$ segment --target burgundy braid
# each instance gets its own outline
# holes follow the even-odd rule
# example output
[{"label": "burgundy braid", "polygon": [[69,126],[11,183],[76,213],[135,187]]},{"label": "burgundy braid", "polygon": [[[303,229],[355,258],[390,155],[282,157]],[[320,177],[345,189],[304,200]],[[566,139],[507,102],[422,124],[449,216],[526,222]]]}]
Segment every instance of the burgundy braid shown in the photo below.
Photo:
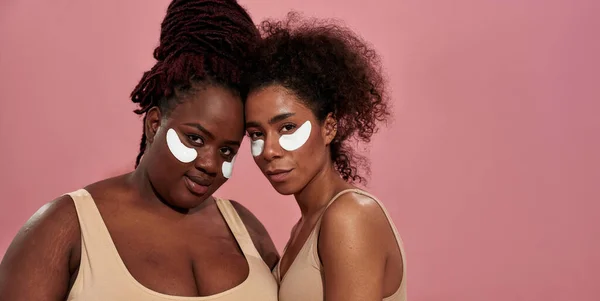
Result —
[{"label": "burgundy braid", "polygon": [[[142,78],[131,94],[131,100],[140,107],[133,112],[139,115],[144,115],[144,126],[146,112],[156,106],[165,110],[169,110],[167,102],[175,96],[176,89],[184,90],[197,81],[211,81],[239,92],[242,72],[246,66],[247,56],[259,39],[259,33],[250,16],[235,0],[173,0],[169,6],[161,27],[160,44],[154,51],[154,58],[158,61],[151,69],[143,74]],[[145,152],[146,144],[145,127],[144,128],[136,161],[136,168]]]}]

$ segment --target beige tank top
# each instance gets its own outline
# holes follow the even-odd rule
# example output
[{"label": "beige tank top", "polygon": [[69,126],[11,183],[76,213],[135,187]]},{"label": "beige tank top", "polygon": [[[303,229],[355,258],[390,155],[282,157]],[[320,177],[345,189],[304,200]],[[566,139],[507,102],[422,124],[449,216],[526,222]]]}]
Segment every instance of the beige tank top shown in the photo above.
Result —
[{"label": "beige tank top", "polygon": [[[273,273],[280,285],[279,292],[279,301],[324,301],[323,274],[323,268],[320,261],[317,248],[318,238],[322,214],[307,240],[290,266],[282,280],[280,276],[280,268],[278,263]],[[333,197],[327,205],[328,208],[338,197],[345,193],[352,192],[364,195],[376,201],[382,209],[386,216],[395,236],[402,255],[403,267],[402,281],[397,291],[389,297],[383,299],[383,301],[407,301],[406,270],[406,259],[402,241],[395,226],[383,204],[375,197],[359,189],[348,189],[342,191]]]},{"label": "beige tank top", "polygon": [[74,201],[81,229],[81,258],[79,271],[67,300],[80,301],[135,301],[139,300],[150,301],[182,300],[191,301],[209,300],[214,301],[262,300],[267,301],[277,301],[277,284],[268,267],[264,262],[256,249],[244,224],[234,208],[229,201],[215,198],[219,209],[240,247],[247,260],[249,267],[249,273],[247,279],[238,286],[214,295],[203,297],[190,297],[166,295],[152,290],[139,283],[129,272],[121,259],[91,195],[84,188],[69,194]]}]

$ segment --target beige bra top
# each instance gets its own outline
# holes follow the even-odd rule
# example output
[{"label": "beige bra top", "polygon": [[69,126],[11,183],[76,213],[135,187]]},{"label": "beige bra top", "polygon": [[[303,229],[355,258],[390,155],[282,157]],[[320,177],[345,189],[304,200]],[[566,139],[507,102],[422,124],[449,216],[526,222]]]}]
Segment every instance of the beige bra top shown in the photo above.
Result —
[{"label": "beige bra top", "polygon": [[[323,276],[324,278],[322,267],[317,248],[321,218],[319,218],[316,225],[296,257],[291,264],[283,278],[280,277],[280,268],[278,263],[273,273],[275,277],[279,282],[279,301],[324,301]],[[343,194],[350,192],[361,194],[373,199],[379,204],[386,216],[395,236],[399,247],[402,254],[403,268],[402,282],[397,291],[389,297],[383,299],[383,301],[407,301],[406,264],[405,254],[402,241],[395,226],[383,204],[375,197],[361,190],[355,189],[348,189],[340,192],[331,199],[327,206],[331,205],[337,198]]]},{"label": "beige bra top", "polygon": [[190,297],[166,295],[149,289],[137,281],[129,272],[119,255],[106,226],[90,194],[84,188],[69,194],[74,201],[81,229],[81,258],[79,271],[67,300],[80,301],[135,301],[139,300],[150,301],[182,300],[191,301],[228,301],[251,300],[277,301],[277,284],[268,267],[264,262],[256,249],[244,224],[234,208],[229,201],[215,198],[219,209],[240,247],[247,260],[249,267],[249,273],[247,279],[238,286],[214,295],[203,297]]}]

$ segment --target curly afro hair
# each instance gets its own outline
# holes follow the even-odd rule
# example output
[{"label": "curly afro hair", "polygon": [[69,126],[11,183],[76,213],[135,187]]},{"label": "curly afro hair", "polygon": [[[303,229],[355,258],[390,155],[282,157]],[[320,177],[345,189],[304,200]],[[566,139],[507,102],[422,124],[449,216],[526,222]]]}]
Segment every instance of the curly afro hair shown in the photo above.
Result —
[{"label": "curly afro hair", "polygon": [[[166,15],[161,25],[160,45],[154,50],[155,65],[145,73],[131,94],[131,99],[139,107],[133,112],[143,116],[153,107],[158,107],[167,115],[177,102],[181,100],[198,86],[209,84],[225,87],[237,94],[241,95],[242,91],[241,81],[243,72],[248,68],[248,55],[260,40],[260,33],[246,10],[234,0],[173,0],[168,7]],[[146,135],[142,134],[136,163],[137,167],[145,151],[146,145]]]},{"label": "curly afro hair", "polygon": [[385,80],[378,55],[368,44],[348,28],[328,20],[306,19],[295,12],[290,12],[283,21],[265,20],[259,26],[263,39],[254,54],[252,67],[246,79],[248,93],[273,85],[281,85],[293,93],[310,108],[319,120],[323,121],[330,112],[337,120],[337,134],[331,144],[331,159],[343,179],[349,182],[365,182],[366,180],[358,171],[369,173],[369,165],[367,159],[355,153],[351,142],[368,142],[377,131],[379,122],[386,122],[390,115]]}]

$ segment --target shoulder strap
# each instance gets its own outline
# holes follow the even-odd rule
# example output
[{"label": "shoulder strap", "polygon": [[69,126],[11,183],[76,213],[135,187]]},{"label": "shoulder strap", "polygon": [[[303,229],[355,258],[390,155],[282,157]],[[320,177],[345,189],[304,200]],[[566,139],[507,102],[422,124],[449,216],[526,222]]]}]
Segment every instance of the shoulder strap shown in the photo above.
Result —
[{"label": "shoulder strap", "polygon": [[246,227],[241,218],[229,200],[221,199],[215,197],[215,201],[219,209],[227,224],[244,254],[253,256],[258,258],[262,258],[261,257],[256,248]]},{"label": "shoulder strap", "polygon": [[81,257],[80,274],[82,274],[83,278],[108,276],[115,277],[114,273],[115,269],[119,268],[118,255],[111,237],[99,211],[92,197],[86,189],[80,189],[68,194],[73,200],[77,212],[81,234]]},{"label": "shoulder strap", "polygon": [[112,245],[112,240],[101,215],[91,195],[84,189],[81,189],[67,194],[73,199],[77,213],[83,241],[88,248],[95,250],[100,250]]}]

